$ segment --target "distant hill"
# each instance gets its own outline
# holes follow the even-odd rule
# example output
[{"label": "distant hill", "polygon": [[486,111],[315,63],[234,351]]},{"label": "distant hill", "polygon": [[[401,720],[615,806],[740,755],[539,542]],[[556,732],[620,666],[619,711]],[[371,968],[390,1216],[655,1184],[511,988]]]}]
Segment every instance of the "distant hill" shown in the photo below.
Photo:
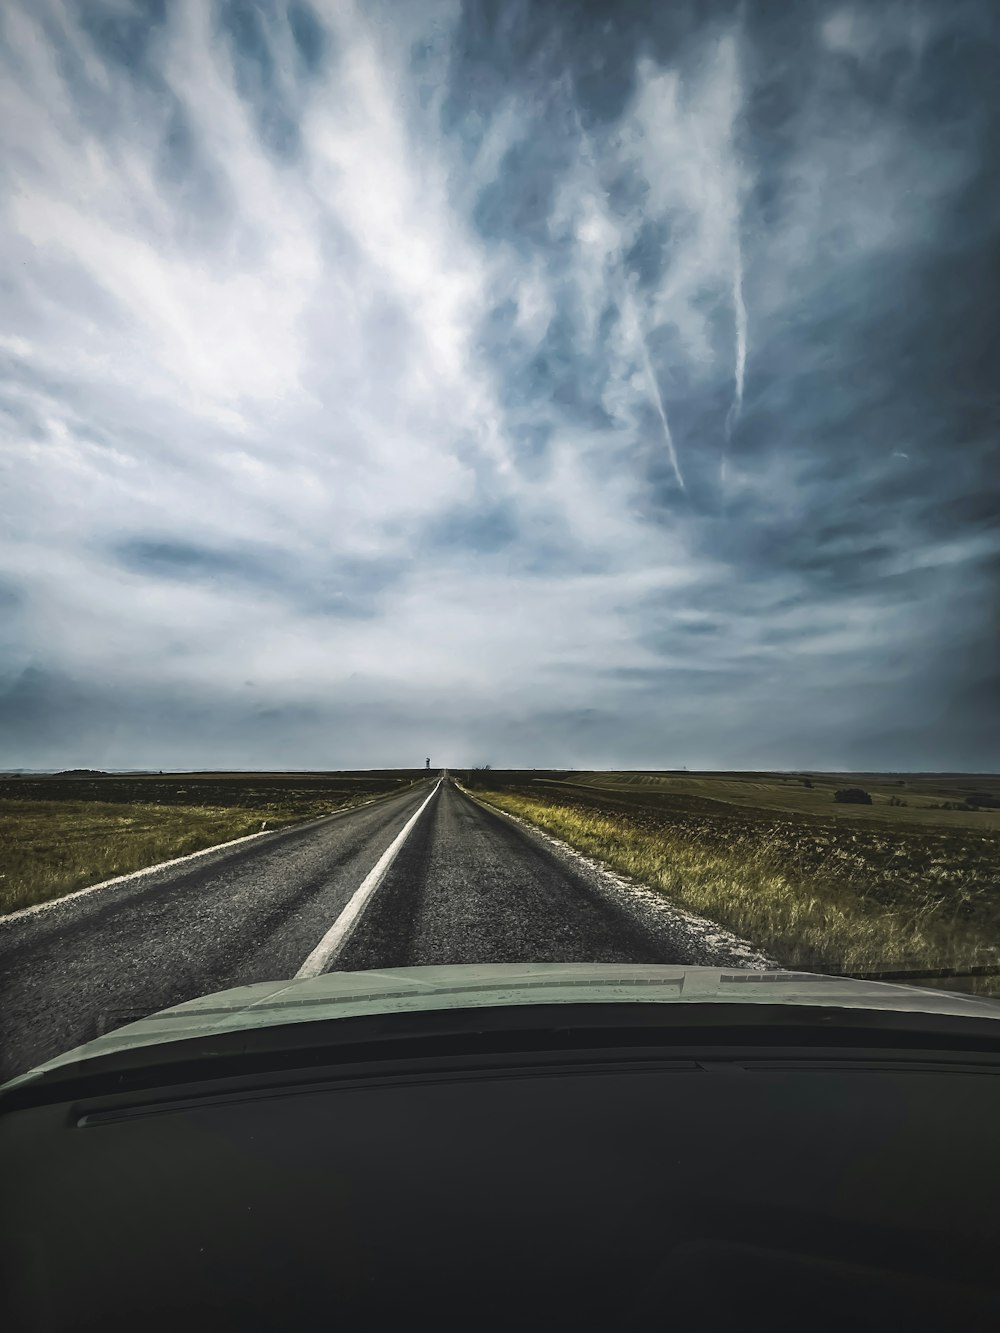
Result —
[{"label": "distant hill", "polygon": [[98,770],[82,769],[76,769],[56,773],[50,776],[57,778],[93,778],[109,776],[106,772]]}]

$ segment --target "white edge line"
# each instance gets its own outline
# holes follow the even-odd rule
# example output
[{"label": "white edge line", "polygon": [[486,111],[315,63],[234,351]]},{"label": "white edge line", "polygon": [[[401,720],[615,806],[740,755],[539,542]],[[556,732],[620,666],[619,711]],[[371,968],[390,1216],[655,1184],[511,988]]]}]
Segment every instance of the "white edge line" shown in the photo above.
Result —
[{"label": "white edge line", "polygon": [[174,858],[96,883],[57,897],[24,907],[0,916],[0,929],[8,923],[53,909],[69,901],[112,886],[139,879],[212,853],[262,837],[295,829],[300,830],[312,823],[317,823],[335,816],[349,813],[388,797],[380,795],[358,805],[332,811],[327,814],[299,824],[292,824],[273,829],[265,829],[224,842],[206,847],[180,857]]},{"label": "white edge line", "polygon": [[295,975],[296,980],[318,976],[328,968],[347,942],[365,908],[423,812],[441,786],[440,778],[431,792],[403,827],[352,896],[333,924],[308,956]]}]

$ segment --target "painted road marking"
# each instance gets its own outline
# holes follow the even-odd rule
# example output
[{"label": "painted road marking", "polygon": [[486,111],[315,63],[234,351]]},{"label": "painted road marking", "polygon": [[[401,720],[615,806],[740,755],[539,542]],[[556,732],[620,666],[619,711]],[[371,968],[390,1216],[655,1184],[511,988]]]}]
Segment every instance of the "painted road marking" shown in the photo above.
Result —
[{"label": "painted road marking", "polygon": [[364,909],[375,892],[425,809],[433,798],[441,784],[440,779],[432,791],[403,827],[355,892],[337,919],[308,957],[295,975],[296,979],[318,976],[325,971],[336,958],[353,932]]}]

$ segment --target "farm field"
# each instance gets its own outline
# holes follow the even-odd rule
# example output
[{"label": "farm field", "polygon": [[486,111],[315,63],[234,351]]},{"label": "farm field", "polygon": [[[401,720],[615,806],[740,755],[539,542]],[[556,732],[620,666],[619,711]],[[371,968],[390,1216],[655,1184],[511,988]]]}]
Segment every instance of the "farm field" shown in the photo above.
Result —
[{"label": "farm field", "polygon": [[[978,830],[988,826],[1000,830],[1000,779],[995,775],[970,775],[860,774],[666,773],[582,772],[562,775],[546,774],[538,780],[561,788],[579,786],[641,802],[667,797],[725,803],[760,810],[770,810],[823,817],[833,810],[836,815],[878,821],[890,818],[895,825],[962,827]],[[859,787],[871,794],[872,805],[844,806],[834,802],[835,791],[847,787]],[[988,795],[997,803],[995,808],[965,809],[965,802],[977,795]]]},{"label": "farm field", "polygon": [[[834,775],[491,772],[468,774],[469,784],[480,798],[558,836],[577,849],[750,939],[788,967],[853,973],[971,971],[1000,967],[1000,808],[964,808],[969,798],[1000,797],[1000,778],[994,775]],[[873,804],[839,804],[834,793],[849,786],[869,793]],[[967,978],[961,983],[979,991],[1000,992],[997,975]]]},{"label": "farm field", "polygon": [[129,775],[83,774],[0,778],[0,915],[117,876],[255,832],[287,826],[405,788],[418,774],[400,770],[395,773],[268,774],[213,773]]}]

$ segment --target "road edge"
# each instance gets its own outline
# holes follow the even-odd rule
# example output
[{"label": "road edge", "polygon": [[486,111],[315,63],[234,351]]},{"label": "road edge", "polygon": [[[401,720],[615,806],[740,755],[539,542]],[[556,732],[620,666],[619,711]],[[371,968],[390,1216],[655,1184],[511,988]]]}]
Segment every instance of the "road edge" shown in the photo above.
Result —
[{"label": "road edge", "polygon": [[624,895],[631,906],[659,912],[668,911],[706,943],[728,950],[743,961],[722,965],[757,971],[783,970],[783,965],[752,943],[718,922],[702,916],[675,902],[664,893],[583,853],[569,843],[528,820],[505,811],[477,797],[456,780],[455,785],[466,796],[481,808],[514,824],[523,830],[536,835],[561,854],[586,867],[591,873],[604,880],[609,888]]},{"label": "road edge", "polygon": [[0,930],[8,923],[41,913],[91,893],[145,877],[212,853],[265,837],[274,837],[294,831],[299,831],[340,817],[344,817],[373,804],[406,794],[412,787],[403,792],[381,793],[363,802],[297,823],[288,824],[276,829],[264,829],[219,843],[213,844],[195,851],[79,888],[62,895],[0,915]]}]

